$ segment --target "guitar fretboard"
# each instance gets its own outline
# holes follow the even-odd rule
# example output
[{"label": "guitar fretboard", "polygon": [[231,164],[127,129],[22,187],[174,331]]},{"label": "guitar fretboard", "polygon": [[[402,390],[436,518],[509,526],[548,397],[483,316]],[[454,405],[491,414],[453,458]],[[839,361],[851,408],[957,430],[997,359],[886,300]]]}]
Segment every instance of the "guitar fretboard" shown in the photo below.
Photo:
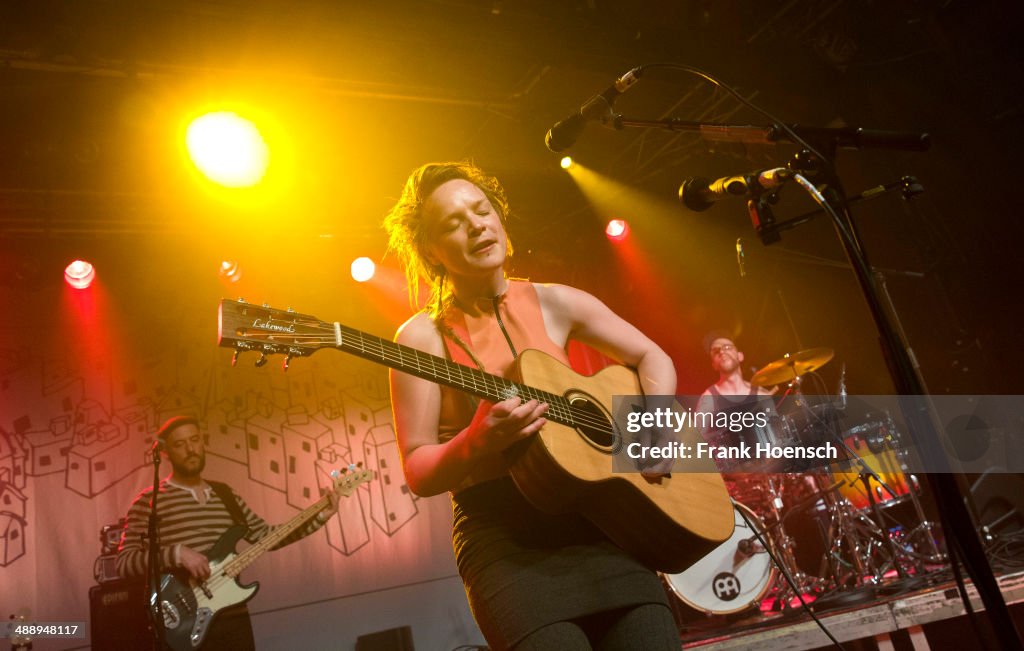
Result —
[{"label": "guitar fretboard", "polygon": [[500,401],[516,395],[525,400],[535,399],[550,406],[545,418],[574,428],[579,425],[569,402],[566,398],[519,383],[406,346],[339,324],[320,324],[334,333],[336,325],[341,336],[339,348],[350,353],[427,380],[455,388],[491,401]]}]

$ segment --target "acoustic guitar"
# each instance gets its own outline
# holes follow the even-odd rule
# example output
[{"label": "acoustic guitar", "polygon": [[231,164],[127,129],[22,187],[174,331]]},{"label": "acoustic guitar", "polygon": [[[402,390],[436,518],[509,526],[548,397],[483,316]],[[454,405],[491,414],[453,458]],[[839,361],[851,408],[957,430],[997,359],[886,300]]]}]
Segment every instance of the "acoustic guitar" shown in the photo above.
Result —
[{"label": "acoustic guitar", "polygon": [[323,348],[333,348],[495,402],[514,396],[548,403],[547,423],[538,434],[509,449],[510,473],[519,490],[536,508],[549,513],[580,512],[602,530],[612,541],[654,570],[678,574],[731,536],[734,524],[733,509],[719,473],[676,473],[651,482],[638,472],[612,473],[612,455],[621,449],[624,439],[612,416],[612,395],[640,396],[642,392],[636,372],[624,366],[610,366],[591,376],[582,376],[547,354],[527,349],[518,356],[512,379],[498,376],[399,344],[337,323],[324,322],[310,315],[225,299],[220,302],[218,345],[236,350],[234,362],[241,351],[259,352],[258,366],[264,365],[269,354],[283,354],[285,370],[293,357],[307,356]]}]

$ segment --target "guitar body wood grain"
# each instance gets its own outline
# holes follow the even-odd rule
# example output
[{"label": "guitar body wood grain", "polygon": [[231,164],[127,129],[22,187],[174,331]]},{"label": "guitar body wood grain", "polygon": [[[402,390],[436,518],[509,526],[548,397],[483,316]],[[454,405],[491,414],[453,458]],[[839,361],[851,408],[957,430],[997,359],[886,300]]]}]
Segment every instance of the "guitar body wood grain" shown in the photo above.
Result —
[{"label": "guitar body wood grain", "polygon": [[[612,446],[600,439],[596,441],[576,429],[550,421],[538,435],[510,451],[512,476],[523,495],[539,509],[552,513],[579,511],[605,532],[611,540],[655,570],[672,573],[681,572],[731,536],[734,524],[733,510],[721,476],[716,473],[677,473],[654,482],[649,481],[638,472],[612,474]],[[642,391],[637,376],[632,370],[622,366],[609,367],[589,377],[578,374],[555,359],[539,351],[526,350],[518,357],[517,368],[522,383],[576,400],[580,405],[596,403],[596,411],[611,419],[613,395],[641,395]]]}]

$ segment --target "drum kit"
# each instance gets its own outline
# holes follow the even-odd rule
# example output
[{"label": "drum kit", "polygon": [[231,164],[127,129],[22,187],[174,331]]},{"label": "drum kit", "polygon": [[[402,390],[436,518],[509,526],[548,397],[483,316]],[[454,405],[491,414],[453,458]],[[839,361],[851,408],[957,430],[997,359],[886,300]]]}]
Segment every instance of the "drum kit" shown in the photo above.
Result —
[{"label": "drum kit", "polygon": [[689,608],[713,616],[787,611],[807,602],[882,584],[892,577],[920,577],[942,566],[946,559],[935,537],[936,525],[925,516],[918,479],[908,471],[908,456],[898,428],[889,413],[868,413],[852,427],[843,428],[847,399],[841,380],[838,401],[831,396],[815,396],[817,404],[811,404],[800,388],[803,377],[828,363],[834,355],[831,348],[815,348],[788,355],[761,368],[751,379],[751,384],[763,387],[787,385],[787,389],[774,400],[778,413],[768,420],[768,426],[754,431],[749,436],[778,445],[815,445],[830,442],[839,450],[839,462],[797,473],[727,472],[724,477],[734,504],[735,526],[733,536],[683,573],[662,575],[670,593]]}]

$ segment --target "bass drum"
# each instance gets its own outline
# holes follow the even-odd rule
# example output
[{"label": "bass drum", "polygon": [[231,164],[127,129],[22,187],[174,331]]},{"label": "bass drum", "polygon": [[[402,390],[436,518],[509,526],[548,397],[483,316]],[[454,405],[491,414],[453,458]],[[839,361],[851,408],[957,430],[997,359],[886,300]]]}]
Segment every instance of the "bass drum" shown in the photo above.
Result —
[{"label": "bass drum", "polygon": [[694,609],[711,614],[724,615],[739,612],[758,604],[773,583],[775,572],[770,556],[755,536],[747,521],[767,540],[762,522],[750,509],[734,501],[735,528],[731,537],[684,572],[663,575],[671,591],[683,602]]}]

